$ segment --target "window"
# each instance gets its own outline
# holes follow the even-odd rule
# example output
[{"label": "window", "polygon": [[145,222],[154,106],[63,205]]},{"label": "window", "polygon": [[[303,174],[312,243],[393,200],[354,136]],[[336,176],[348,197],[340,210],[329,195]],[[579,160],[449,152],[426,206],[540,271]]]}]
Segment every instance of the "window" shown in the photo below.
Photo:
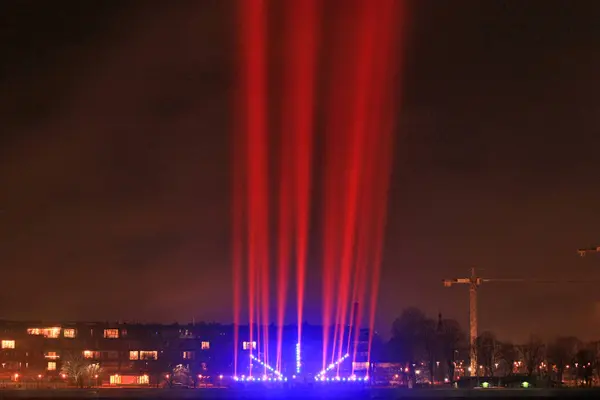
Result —
[{"label": "window", "polygon": [[368,369],[368,362],[353,362],[352,365],[353,369],[356,370],[363,370]]},{"label": "window", "polygon": [[158,352],[156,351],[141,351],[140,350],[139,355],[140,360],[156,360],[158,357]]},{"label": "window", "polygon": [[183,351],[182,355],[183,357],[183,359],[189,360],[193,360],[194,358],[194,352],[192,351]]},{"label": "window", "polygon": [[252,349],[256,349],[257,345],[256,341],[251,342],[245,341],[243,343],[243,348],[244,350],[248,350],[252,348]]},{"label": "window", "polygon": [[140,384],[149,384],[149,376],[147,375],[137,376],[137,383]]},{"label": "window", "polygon": [[210,349],[210,342],[206,341],[202,341],[201,344],[201,348],[202,350],[206,350]]},{"label": "window", "polygon": [[48,352],[45,354],[45,358],[52,359],[58,359],[59,357],[59,355],[54,351],[50,352]]},{"label": "window", "polygon": [[129,354],[129,359],[132,360],[139,360],[139,352],[137,351],[130,351]]},{"label": "window", "polygon": [[4,349],[14,349],[15,347],[15,341],[13,340],[2,340],[1,343],[1,348]]},{"label": "window", "polygon": [[63,332],[64,337],[67,338],[75,338],[76,336],[76,330],[73,328],[65,328]]},{"label": "window", "polygon": [[119,330],[117,329],[104,329],[104,338],[111,338],[109,339],[119,338]]},{"label": "window", "polygon": [[47,370],[50,371],[55,371],[57,366],[56,362],[52,361],[51,361],[47,363]]},{"label": "window", "polygon": [[47,328],[28,328],[27,331],[28,335],[41,336],[48,338],[57,338],[60,336],[61,328],[59,327],[51,327]]},{"label": "window", "polygon": [[99,359],[100,357],[100,353],[99,351],[95,351],[85,350],[83,353],[84,358],[89,359]]},{"label": "window", "polygon": [[122,383],[121,382],[121,376],[119,375],[110,375],[110,384],[114,385]]}]

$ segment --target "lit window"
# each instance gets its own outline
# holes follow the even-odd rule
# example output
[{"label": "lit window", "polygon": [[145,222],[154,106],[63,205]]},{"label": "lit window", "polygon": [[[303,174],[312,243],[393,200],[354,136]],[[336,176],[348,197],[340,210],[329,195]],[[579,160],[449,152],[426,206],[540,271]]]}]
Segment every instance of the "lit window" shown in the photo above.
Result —
[{"label": "lit window", "polygon": [[13,340],[2,340],[1,343],[1,348],[4,349],[14,349],[15,347],[15,341]]},{"label": "lit window", "polygon": [[140,351],[139,354],[139,358],[142,360],[156,360],[158,357],[158,352],[156,351]]},{"label": "lit window", "polygon": [[119,375],[111,375],[110,378],[110,384],[114,385],[122,383],[121,382],[121,376]]},{"label": "lit window", "polygon": [[99,359],[100,357],[100,353],[99,351],[95,351],[85,350],[83,353],[84,358],[89,359]]},{"label": "lit window", "polygon": [[149,384],[149,376],[147,375],[137,376],[137,383],[140,384]]},{"label": "lit window", "polygon": [[183,357],[183,359],[190,360],[194,359],[194,352],[192,351],[183,351],[182,355]]},{"label": "lit window", "polygon": [[50,371],[55,371],[56,369],[56,362],[52,361],[51,361],[47,363],[47,370]]},{"label": "lit window", "polygon": [[54,351],[52,352],[48,352],[45,354],[45,358],[52,359],[58,359],[59,357],[59,356],[56,351],[55,353]]},{"label": "lit window", "polygon": [[204,350],[210,349],[210,342],[206,341],[202,341],[201,344],[201,349]]},{"label": "lit window", "polygon": [[253,342],[244,341],[243,344],[243,349],[245,350],[249,350],[251,348],[256,350],[257,344],[254,340]]},{"label": "lit window", "polygon": [[76,336],[76,330],[73,328],[65,328],[63,332],[64,337],[67,338],[75,338]]},{"label": "lit window", "polygon": [[119,338],[119,330],[117,329],[104,329],[104,338],[111,338],[109,339]]},{"label": "lit window", "polygon": [[59,327],[51,327],[47,328],[28,328],[26,332],[30,335],[39,336],[43,336],[47,338],[58,338],[60,335],[61,328]]},{"label": "lit window", "polygon": [[129,354],[129,359],[132,360],[139,360],[139,352],[137,351],[130,351]]},{"label": "lit window", "polygon": [[352,365],[353,369],[356,370],[364,370],[368,369],[368,362],[353,362]]}]

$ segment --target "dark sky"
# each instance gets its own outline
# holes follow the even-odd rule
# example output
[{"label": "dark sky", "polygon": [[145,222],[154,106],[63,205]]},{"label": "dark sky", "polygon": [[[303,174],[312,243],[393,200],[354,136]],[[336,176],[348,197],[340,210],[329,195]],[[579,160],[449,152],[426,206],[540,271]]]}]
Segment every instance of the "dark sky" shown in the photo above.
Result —
[{"label": "dark sky", "polygon": [[[3,276],[0,298],[0,318],[184,320],[197,319],[231,321],[229,192],[230,176],[229,145],[235,88],[233,1],[207,0],[171,2],[75,1],[71,2],[9,1],[0,6],[1,61],[0,80],[0,260]],[[596,156],[600,143],[600,4],[595,1],[453,1],[419,0],[412,5],[398,118],[396,155],[377,324],[384,332],[402,308],[414,304],[435,315],[438,311],[467,325],[467,287],[442,288],[442,278],[466,276],[471,265],[481,267],[482,276],[600,280],[600,257],[578,258],[576,248],[600,242],[600,159]],[[480,329],[494,329],[501,337],[519,340],[531,332],[547,335],[574,333],[586,338],[600,337],[600,296],[596,285],[547,285],[490,283],[480,290]],[[319,308],[318,300],[308,303],[308,316]],[[276,51],[271,64],[279,63]]]}]

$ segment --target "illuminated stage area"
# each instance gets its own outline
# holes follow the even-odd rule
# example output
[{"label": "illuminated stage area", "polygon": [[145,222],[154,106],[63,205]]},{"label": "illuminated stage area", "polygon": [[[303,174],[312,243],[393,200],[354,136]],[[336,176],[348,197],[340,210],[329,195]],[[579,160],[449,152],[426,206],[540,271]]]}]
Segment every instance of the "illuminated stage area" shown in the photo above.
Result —
[{"label": "illuminated stage area", "polygon": [[[369,333],[368,329],[353,330],[350,326],[342,330],[345,344],[344,348],[357,349],[351,353],[345,352],[340,355],[332,353],[324,368],[322,359],[323,337],[323,327],[305,324],[303,328],[303,344],[295,343],[297,326],[285,326],[281,331],[281,356],[277,365],[271,365],[263,359],[268,350],[263,348],[259,350],[256,342],[249,342],[250,335],[248,326],[239,327],[240,342],[237,347],[237,373],[230,377],[237,382],[289,382],[293,381],[298,383],[319,382],[363,382],[368,381],[369,371],[367,356]],[[272,339],[268,348],[275,349],[278,345],[276,332],[280,331],[277,327],[271,325],[269,334]],[[329,332],[330,339],[339,334],[340,329],[331,328]]]}]

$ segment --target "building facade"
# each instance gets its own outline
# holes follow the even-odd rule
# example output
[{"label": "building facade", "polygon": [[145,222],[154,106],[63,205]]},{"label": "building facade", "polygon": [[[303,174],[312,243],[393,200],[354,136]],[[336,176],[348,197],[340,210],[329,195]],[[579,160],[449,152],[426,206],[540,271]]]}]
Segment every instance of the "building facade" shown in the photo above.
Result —
[{"label": "building facade", "polygon": [[[265,346],[257,339],[258,329],[254,328],[252,336],[248,326],[239,326],[238,331],[238,343],[234,345],[234,325],[208,324],[175,324],[169,325],[91,322],[26,322],[0,321],[0,381],[25,381],[30,380],[57,381],[69,379],[63,366],[70,360],[97,366],[102,371],[95,375],[98,384],[131,385],[159,385],[169,381],[175,367],[184,367],[194,380],[212,379],[216,377],[248,374],[251,367],[250,352],[255,357],[275,366],[277,362],[277,347],[278,328],[272,325],[268,327],[269,346]],[[304,325],[301,358],[297,352],[297,326],[285,326],[282,331],[283,337],[278,367],[284,375],[291,376],[301,369],[303,373],[316,373],[322,369],[323,361],[322,353],[323,331],[321,326]],[[362,330],[357,339],[344,335],[345,343],[343,352],[354,347],[350,342],[357,344],[355,363],[346,363],[343,368],[366,367],[368,331]],[[336,354],[327,355],[335,360]],[[264,329],[260,335],[264,339]]]}]

